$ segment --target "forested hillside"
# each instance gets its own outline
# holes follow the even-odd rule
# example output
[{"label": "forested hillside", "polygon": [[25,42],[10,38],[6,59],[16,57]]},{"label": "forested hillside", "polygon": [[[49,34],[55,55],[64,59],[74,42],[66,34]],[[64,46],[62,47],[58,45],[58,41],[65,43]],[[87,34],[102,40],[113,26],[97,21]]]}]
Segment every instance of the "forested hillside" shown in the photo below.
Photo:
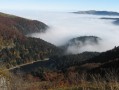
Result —
[{"label": "forested hillside", "polygon": [[[68,55],[59,57],[57,56],[50,58],[52,59],[44,62],[35,63],[30,65],[29,65],[21,67],[20,70],[24,72],[22,73],[25,73],[25,78],[32,80],[37,80],[35,81],[39,83],[39,86],[36,87],[39,88],[42,90],[46,90],[41,86],[45,86],[48,89],[52,88],[50,89],[57,90],[59,87],[59,90],[81,90],[79,89],[83,90],[83,88],[91,90],[119,90],[117,89],[110,89],[113,88],[118,88],[119,82],[118,84],[119,77],[118,79],[119,69],[119,54],[118,56],[119,51],[119,47],[115,47],[114,49],[101,53],[100,54],[95,52],[93,53],[87,52],[77,55]],[[16,69],[15,72],[18,70],[20,69]]]},{"label": "forested hillside", "polygon": [[49,57],[53,55],[60,54],[62,50],[59,49],[55,46],[43,40],[35,38],[30,38],[25,36],[25,35],[37,32],[45,32],[48,27],[47,25],[41,22],[34,20],[25,19],[20,17],[15,16],[2,13],[0,13],[0,59],[1,63],[4,62],[5,66],[8,68],[24,63],[31,62],[31,61],[43,59]]},{"label": "forested hillside", "polygon": [[[119,60],[119,47],[114,47],[114,49],[106,51],[107,52],[102,52],[102,53],[98,55],[93,57],[94,58],[90,58],[84,61],[82,61],[78,63],[76,63],[72,66],[70,67],[73,67],[75,71],[80,72],[85,72],[95,74],[104,74],[108,73],[113,70],[119,73],[119,62],[118,64]],[[67,69],[67,71],[69,67],[70,68],[69,66]],[[66,68],[65,69],[66,71]]]},{"label": "forested hillside", "polygon": [[31,20],[16,16],[2,13],[0,13],[0,24],[4,25],[4,27],[8,27],[12,29],[16,29],[17,30],[25,35],[37,32],[45,32],[48,27],[47,25],[39,21],[35,20]]},{"label": "forested hillside", "polygon": [[[45,24],[41,22],[27,19],[15,16],[2,13],[0,13],[0,65],[4,65],[4,69],[0,68],[1,70],[0,75],[4,75],[2,77],[6,77],[8,80],[9,85],[13,84],[15,84],[11,87],[16,88],[14,85],[17,84],[23,85],[24,83],[24,90],[34,90],[32,89],[39,90],[50,90],[48,89],[55,90],[108,90],[113,90],[112,88],[112,87],[117,88],[118,88],[119,82],[118,84],[119,79],[117,77],[114,81],[112,77],[115,77],[119,72],[119,47],[115,47],[111,50],[109,50],[105,52],[97,53],[99,52],[85,52],[78,54],[73,54],[75,55],[70,54],[66,55],[66,53],[64,53],[65,48],[59,48],[43,40],[38,38],[26,37],[26,35],[31,34],[37,32],[44,32],[47,30],[48,26]],[[84,46],[88,41],[91,45],[98,44],[98,43],[101,39],[99,37],[91,36],[85,36],[83,37],[78,37],[73,39],[65,46],[64,47],[77,44],[76,45],[80,46],[80,42]],[[111,72],[111,75],[110,73],[113,69],[116,73]],[[8,75],[12,73],[13,74],[14,72],[14,75]],[[19,84],[18,82],[16,83],[15,81],[19,81]],[[18,78],[15,80],[16,76]],[[13,80],[9,82],[12,78]],[[103,86],[104,84],[103,89],[102,88],[102,84]],[[119,90],[117,89],[113,89],[115,90]],[[36,61],[38,62],[33,62]],[[19,66],[22,65],[24,66]],[[113,80],[113,85],[112,83]]]}]

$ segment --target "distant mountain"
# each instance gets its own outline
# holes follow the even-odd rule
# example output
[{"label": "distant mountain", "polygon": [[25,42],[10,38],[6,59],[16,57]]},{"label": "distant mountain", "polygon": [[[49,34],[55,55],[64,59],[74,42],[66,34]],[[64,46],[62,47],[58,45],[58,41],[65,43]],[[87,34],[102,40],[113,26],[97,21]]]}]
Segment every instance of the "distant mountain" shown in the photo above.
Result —
[{"label": "distant mountain", "polygon": [[62,49],[66,50],[70,47],[77,47],[77,49],[83,47],[87,45],[92,45],[90,46],[97,45],[98,45],[101,39],[101,38],[94,36],[79,36],[81,37],[77,37],[72,39],[68,41],[65,45],[61,46]]},{"label": "distant mountain", "polygon": [[108,18],[104,17],[100,19],[110,20],[114,20],[113,23],[113,24],[118,25],[119,25],[119,18]]},{"label": "distant mountain", "polygon": [[[90,43],[91,41],[92,45],[94,43],[98,43],[100,39],[99,37],[93,36],[82,36],[80,37],[74,38],[69,41],[69,45],[75,44],[79,44],[82,43],[83,44]],[[78,41],[79,43],[77,43]]]},{"label": "distant mountain", "polygon": [[119,13],[118,12],[108,11],[98,11],[94,10],[90,10],[88,11],[80,11],[74,12],[72,13],[79,14],[84,14],[97,15],[104,15],[115,16],[119,16]]}]

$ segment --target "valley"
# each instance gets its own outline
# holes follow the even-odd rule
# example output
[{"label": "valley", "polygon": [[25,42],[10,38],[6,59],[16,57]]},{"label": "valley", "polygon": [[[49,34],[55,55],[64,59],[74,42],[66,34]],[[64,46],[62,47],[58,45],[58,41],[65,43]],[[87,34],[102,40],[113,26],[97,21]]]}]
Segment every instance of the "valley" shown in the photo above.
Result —
[{"label": "valley", "polygon": [[[118,37],[119,31],[118,32],[119,27],[117,23],[117,25],[113,24],[114,22],[118,21],[118,13],[116,12],[109,12],[105,11],[101,12],[92,12],[82,12],[77,14],[91,14],[91,16],[87,15],[78,15],[74,13],[66,13],[56,14],[52,13],[41,16],[41,17],[44,22],[38,21],[39,19],[34,20],[26,18],[22,18],[21,16],[17,16],[3,13],[0,13],[0,63],[1,67],[0,70],[0,74],[7,84],[11,89],[9,90],[16,90],[17,87],[22,90],[33,90],[33,89],[40,90],[85,90],[100,90],[113,90],[110,88],[119,88],[115,85],[119,85],[118,78],[117,76],[119,72],[118,61],[119,63],[119,44],[118,40],[119,36]],[[47,20],[42,18],[47,16]],[[113,78],[114,76],[116,80],[113,81]],[[53,15],[57,15],[54,18]],[[47,24],[43,23],[47,21]],[[116,16],[117,18],[112,18]],[[112,80],[114,83],[112,85]],[[101,84],[98,86],[99,82]],[[101,86],[104,85],[102,89]],[[100,79],[98,83],[99,77]],[[26,88],[22,89],[21,88]]]}]

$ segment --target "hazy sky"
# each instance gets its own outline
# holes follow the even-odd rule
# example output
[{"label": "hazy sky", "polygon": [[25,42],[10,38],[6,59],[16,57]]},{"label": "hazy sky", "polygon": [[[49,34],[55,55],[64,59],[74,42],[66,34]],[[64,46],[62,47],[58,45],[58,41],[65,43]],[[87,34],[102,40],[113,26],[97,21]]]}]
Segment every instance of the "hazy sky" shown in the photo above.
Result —
[{"label": "hazy sky", "polygon": [[119,0],[0,0],[0,10],[35,10],[33,9],[38,10],[53,11],[67,11],[82,10],[106,10],[115,11],[119,11]]}]

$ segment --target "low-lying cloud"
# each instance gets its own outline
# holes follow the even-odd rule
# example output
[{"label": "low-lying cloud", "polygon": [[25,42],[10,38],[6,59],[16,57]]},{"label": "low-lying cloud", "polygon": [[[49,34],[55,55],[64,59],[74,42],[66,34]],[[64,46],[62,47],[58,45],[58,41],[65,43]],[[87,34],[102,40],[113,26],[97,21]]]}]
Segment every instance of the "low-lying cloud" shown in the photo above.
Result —
[{"label": "low-lying cloud", "polygon": [[[34,11],[30,12],[14,12],[14,14],[25,17],[32,19],[36,19],[45,23],[50,26],[46,33],[35,33],[30,36],[40,38],[53,44],[57,46],[61,46],[65,44],[71,39],[76,37],[85,36],[96,36],[101,38],[102,39],[98,45],[85,45],[84,47],[78,48],[74,46],[75,47],[69,47],[68,51],[69,50],[73,53],[79,53],[83,51],[96,51],[100,52],[108,50],[114,48],[115,46],[119,46],[119,26],[112,24],[112,20],[104,20],[99,18],[104,17],[106,16],[85,15],[75,14],[71,13],[57,12],[39,12]],[[109,15],[108,17],[110,17]],[[111,17],[113,17],[112,15]]]}]

